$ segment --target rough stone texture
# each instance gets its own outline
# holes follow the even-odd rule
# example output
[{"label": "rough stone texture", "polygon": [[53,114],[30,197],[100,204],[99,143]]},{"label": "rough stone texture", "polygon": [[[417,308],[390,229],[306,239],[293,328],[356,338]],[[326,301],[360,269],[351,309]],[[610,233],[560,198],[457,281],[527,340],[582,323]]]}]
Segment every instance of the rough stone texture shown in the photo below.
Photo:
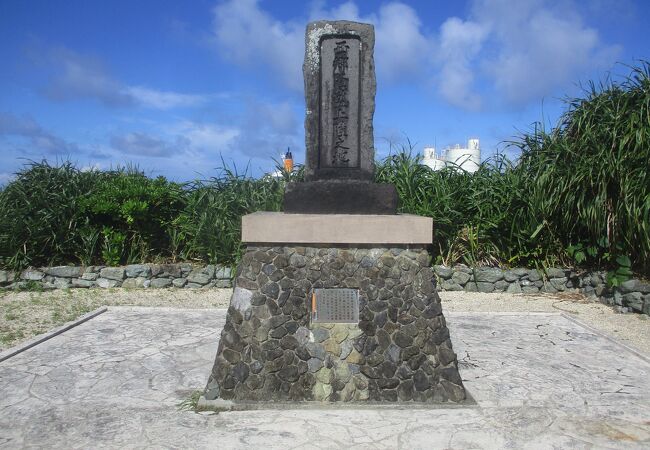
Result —
[{"label": "rough stone texture", "polygon": [[172,280],[167,278],[158,278],[151,280],[150,285],[151,288],[166,288],[172,286]]},{"label": "rough stone texture", "polygon": [[[316,21],[308,24],[305,37],[305,55],[303,67],[306,107],[305,129],[306,147],[305,177],[307,181],[315,181],[321,179],[340,178],[372,180],[374,170],[374,145],[373,122],[376,85],[373,53],[375,38],[373,25],[346,21]],[[343,38],[352,36],[348,43],[352,48],[360,42],[360,50],[358,67],[350,67],[350,78],[361,80],[357,93],[360,105],[357,121],[358,130],[349,130],[358,133],[358,149],[349,149],[358,155],[356,167],[342,170],[321,163],[322,154],[328,154],[329,149],[321,149],[321,135],[331,130],[322,130],[323,120],[327,119],[326,114],[321,113],[322,92],[321,87],[322,70],[330,71],[331,67],[321,68],[321,43],[332,37],[339,37]],[[351,53],[356,50],[351,48]]]},{"label": "rough stone texture", "polygon": [[27,269],[22,272],[20,276],[21,280],[32,281],[39,281],[43,279],[45,275],[43,272],[37,270]]},{"label": "rough stone texture", "polygon": [[463,265],[448,267],[437,265],[433,268],[438,281],[438,289],[445,291],[488,292],[505,292],[518,294],[555,293],[570,290],[576,290],[588,296],[596,297],[602,302],[607,304],[616,305],[620,312],[636,312],[650,315],[650,284],[636,279],[626,281],[616,288],[608,287],[606,272],[590,272],[578,274],[570,269],[562,268],[548,268],[544,273],[535,269],[517,268],[504,270],[497,268],[476,268],[472,269]]},{"label": "rough stone texture", "polygon": [[334,180],[327,180],[303,183],[288,183],[284,196],[284,213],[304,213],[327,214],[337,213],[362,214],[395,214],[398,206],[398,196],[395,186],[391,184],[378,184],[366,181],[355,181],[347,180],[343,182]]},{"label": "rough stone texture", "polygon": [[[465,396],[449,334],[435,287],[427,251],[422,249],[376,248],[255,247],[249,246],[237,271],[234,291],[212,372],[204,393],[206,399],[265,401],[281,400],[294,401],[360,402],[371,401],[387,402],[410,401],[430,403],[441,402],[461,402]],[[359,324],[311,323],[308,302],[313,288],[359,288]]]},{"label": "rough stone texture", "polygon": [[17,289],[32,287],[35,283],[44,289],[92,288],[112,288],[116,287],[133,288],[163,288],[167,287],[188,288],[232,288],[231,275],[231,269],[228,267],[211,265],[197,266],[187,263],[176,264],[135,264],[122,267],[87,266],[63,266],[26,269],[17,275],[10,271],[0,270],[0,288]]},{"label": "rough stone texture", "polygon": [[150,266],[145,264],[134,264],[132,265],[127,265],[125,268],[126,277],[131,278],[141,277],[148,278],[151,274],[152,270]]},{"label": "rough stone texture", "polygon": [[305,130],[306,148],[305,183],[288,183],[284,199],[284,211],[289,213],[346,214],[396,214],[398,203],[397,191],[393,185],[372,183],[374,172],[374,145],[373,122],[376,86],[373,51],[375,38],[373,25],[346,21],[319,21],[308,24],[306,32],[305,58],[303,67],[306,105]]},{"label": "rough stone texture", "polygon": [[44,273],[51,276],[58,277],[73,278],[80,277],[83,272],[83,268],[76,266],[58,266],[56,267],[51,267],[43,269]]},{"label": "rough stone texture", "polygon": [[100,270],[100,277],[111,280],[122,281],[125,277],[125,269],[120,267],[107,267]]}]

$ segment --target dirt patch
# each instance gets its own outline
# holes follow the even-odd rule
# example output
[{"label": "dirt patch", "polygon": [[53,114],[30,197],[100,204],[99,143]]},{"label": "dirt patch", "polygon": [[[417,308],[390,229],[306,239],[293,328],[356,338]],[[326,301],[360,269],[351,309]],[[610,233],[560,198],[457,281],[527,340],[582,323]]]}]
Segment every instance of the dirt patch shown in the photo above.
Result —
[{"label": "dirt patch", "polygon": [[5,291],[0,294],[0,349],[12,347],[18,343],[75,319],[84,314],[102,306],[116,306],[123,305],[186,308],[226,308],[229,304],[231,289],[211,289],[207,290],[171,289],[143,290],[113,289],[104,290],[96,289],[72,289],[40,292],[17,292]]}]

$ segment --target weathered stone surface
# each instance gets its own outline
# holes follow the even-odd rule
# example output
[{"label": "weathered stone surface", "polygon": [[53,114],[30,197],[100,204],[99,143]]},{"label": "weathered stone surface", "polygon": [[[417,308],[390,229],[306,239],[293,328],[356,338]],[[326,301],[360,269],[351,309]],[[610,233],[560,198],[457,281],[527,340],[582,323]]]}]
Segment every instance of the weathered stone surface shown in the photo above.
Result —
[{"label": "weathered stone surface", "polygon": [[176,278],[172,280],[172,285],[177,288],[181,288],[184,287],[187,282],[187,279],[185,278]]},{"label": "weathered stone surface", "polygon": [[462,291],[463,287],[460,285],[456,283],[451,280],[443,280],[440,284],[441,289],[445,291]]},{"label": "weathered stone surface", "polygon": [[503,279],[504,275],[502,270],[493,268],[478,268],[475,272],[475,282],[481,282],[494,283],[498,281]]},{"label": "weathered stone surface", "polygon": [[44,268],[43,272],[48,275],[58,277],[73,278],[80,277],[83,273],[83,268],[76,266],[59,266],[55,267]]},{"label": "weathered stone surface", "polygon": [[96,285],[102,288],[112,288],[117,287],[121,285],[121,282],[113,279],[102,278],[98,278],[95,283],[96,283]]},{"label": "weathered stone surface", "polygon": [[471,282],[467,285],[471,284],[475,284],[477,292],[483,292],[487,293],[494,292],[495,288],[494,284],[490,282],[482,282],[480,281],[475,283]]},{"label": "weathered stone surface", "polygon": [[94,285],[93,281],[86,280],[82,279],[72,279],[71,284],[72,287],[79,288],[89,288],[93,286],[95,286]]},{"label": "weathered stone surface", "polygon": [[126,265],[125,270],[126,277],[132,278],[139,277],[147,277],[151,276],[152,271],[150,266],[142,264],[135,264],[131,265]]},{"label": "weathered stone surface", "polygon": [[43,279],[45,275],[44,273],[38,270],[32,269],[27,269],[21,272],[20,278],[23,280],[32,281],[39,281]]},{"label": "weathered stone surface", "polygon": [[550,278],[549,282],[553,288],[557,291],[562,291],[566,290],[567,284],[568,281],[566,277],[561,277],[563,278]]},{"label": "weathered stone surface", "polygon": [[[303,69],[305,84],[306,113],[305,124],[306,149],[305,176],[307,181],[334,178],[360,179],[371,180],[374,172],[374,140],[372,119],[374,114],[376,85],[373,55],[375,39],[373,25],[344,21],[321,21],[308,24],[305,39],[305,55]],[[345,59],[345,67],[335,75],[350,79],[345,97],[347,116],[343,141],[339,143],[334,138],[334,127],[338,122],[335,115],[337,97],[333,95],[340,90],[334,74],[334,64],[335,55]]]},{"label": "weathered stone surface", "polygon": [[532,281],[534,281],[532,282],[541,280],[542,276],[542,274],[538,271],[535,269],[531,269],[528,274],[528,280]]},{"label": "weathered stone surface", "polygon": [[550,268],[546,269],[546,274],[547,278],[551,279],[554,278],[565,278],[566,274],[564,270],[557,268]]},{"label": "weathered stone surface", "polygon": [[118,267],[107,267],[100,270],[100,277],[106,279],[112,280],[121,281],[125,278],[125,272],[124,268]]},{"label": "weathered stone surface", "polygon": [[188,283],[203,285],[207,284],[212,278],[210,275],[205,273],[201,270],[194,270],[188,274],[187,279]]},{"label": "weathered stone surface", "polygon": [[510,283],[516,281],[518,281],[520,277],[514,270],[508,270],[504,271],[504,280]]},{"label": "weathered stone surface", "polygon": [[632,280],[628,280],[622,283],[619,288],[621,293],[626,294],[626,293],[637,292],[644,294],[650,293],[650,284],[643,283],[639,280],[634,279]]},{"label": "weathered stone surface", "polygon": [[528,286],[523,286],[521,287],[522,293],[537,293],[539,292],[539,288],[533,285],[526,285]]},{"label": "weathered stone surface", "polygon": [[310,182],[298,182],[288,183],[285,190],[283,211],[287,213],[340,214],[395,214],[398,206],[398,196],[395,186],[391,184],[378,184],[367,181],[335,181],[325,180]]},{"label": "weathered stone surface", "polygon": [[449,279],[453,275],[453,271],[452,268],[440,265],[433,265],[434,273],[443,279]]},{"label": "weathered stone surface", "polygon": [[643,312],[643,295],[639,292],[631,292],[623,295],[622,300],[623,305],[629,307],[633,310],[637,312]]},{"label": "weathered stone surface", "polygon": [[522,289],[519,283],[515,282],[513,283],[511,283],[506,290],[507,293],[519,294],[522,293]]},{"label": "weathered stone surface", "polygon": [[220,279],[230,279],[232,275],[231,270],[231,268],[222,266],[222,267],[217,268],[215,271],[215,278]]},{"label": "weathered stone surface", "polygon": [[461,286],[464,286],[470,279],[470,275],[467,273],[457,271],[452,274],[451,280],[455,283]]},{"label": "weathered stone surface", "polygon": [[172,280],[167,278],[156,278],[152,280],[151,279],[150,287],[153,288],[166,288],[171,286],[172,284]]},{"label": "weathered stone surface", "polygon": [[[214,368],[204,395],[235,400],[320,400],[332,402],[355,401],[447,401],[457,399],[454,388],[437,382],[444,370],[457,371],[456,355],[451,348],[439,298],[433,288],[433,272],[428,266],[427,250],[407,250],[395,248],[348,249],[308,247],[248,247],[237,273],[236,283]],[[313,287],[341,287],[343,283],[358,285],[360,299],[359,324],[311,323],[307,307]],[[242,382],[243,363],[259,362],[249,370],[256,377]],[[283,277],[274,282],[269,278],[277,269],[276,262],[285,268]],[[447,374],[445,380],[464,391],[459,377]],[[291,278],[292,270],[307,269],[308,277]],[[246,288],[241,287],[243,278],[249,281]],[[278,300],[274,298],[279,287]]]},{"label": "weathered stone surface", "polygon": [[84,280],[93,281],[97,280],[98,277],[99,279],[99,275],[98,273],[90,272],[87,270],[85,271],[81,277]]},{"label": "weathered stone surface", "polygon": [[137,277],[135,278],[128,278],[123,281],[122,286],[124,288],[144,288],[144,284],[147,279],[143,277]]}]

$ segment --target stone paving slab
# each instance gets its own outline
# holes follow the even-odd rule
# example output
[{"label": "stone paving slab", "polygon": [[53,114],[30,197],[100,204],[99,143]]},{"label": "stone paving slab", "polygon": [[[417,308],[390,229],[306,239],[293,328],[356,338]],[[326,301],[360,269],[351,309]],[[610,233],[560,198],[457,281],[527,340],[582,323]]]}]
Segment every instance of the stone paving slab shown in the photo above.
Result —
[{"label": "stone paving slab", "polygon": [[647,359],[559,314],[446,313],[465,385],[479,405],[465,408],[415,409],[376,408],[339,408],[242,411],[210,415],[178,410],[177,404],[192,392],[203,387],[214,359],[221,328],[225,320],[225,310],[186,310],[155,308],[109,308],[108,312],[0,363],[0,447],[5,448],[256,448],[346,448],[353,445],[360,448],[644,448],[650,446],[650,364]]}]

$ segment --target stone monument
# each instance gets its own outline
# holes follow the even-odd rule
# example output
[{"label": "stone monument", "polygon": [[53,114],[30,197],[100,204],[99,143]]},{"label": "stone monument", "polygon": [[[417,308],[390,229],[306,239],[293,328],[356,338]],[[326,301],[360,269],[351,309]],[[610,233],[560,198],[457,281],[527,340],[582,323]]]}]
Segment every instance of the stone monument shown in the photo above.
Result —
[{"label": "stone monument", "polygon": [[397,193],[393,185],[372,183],[374,172],[374,147],[373,124],[376,85],[373,54],[374,48],[374,30],[371,25],[344,21],[332,22],[321,21],[310,23],[307,27],[303,70],[305,83],[306,113],[305,124],[306,146],[305,183],[290,183],[287,187],[284,199],[284,212],[289,213],[341,213],[364,214],[395,214],[397,209]]},{"label": "stone monument", "polygon": [[306,182],[289,184],[285,196],[285,213],[261,212],[242,217],[242,240],[248,245],[236,273],[235,286],[212,372],[198,407],[209,409],[237,409],[272,401],[303,402],[463,402],[466,397],[439,298],[436,292],[427,247],[432,241],[432,219],[424,217],[396,214],[397,198],[394,186],[372,183],[374,168],[373,129],[375,82],[373,57],[374,31],[372,25],[341,21],[321,21],[308,24],[304,67],[307,110],[305,125],[307,150]]}]

